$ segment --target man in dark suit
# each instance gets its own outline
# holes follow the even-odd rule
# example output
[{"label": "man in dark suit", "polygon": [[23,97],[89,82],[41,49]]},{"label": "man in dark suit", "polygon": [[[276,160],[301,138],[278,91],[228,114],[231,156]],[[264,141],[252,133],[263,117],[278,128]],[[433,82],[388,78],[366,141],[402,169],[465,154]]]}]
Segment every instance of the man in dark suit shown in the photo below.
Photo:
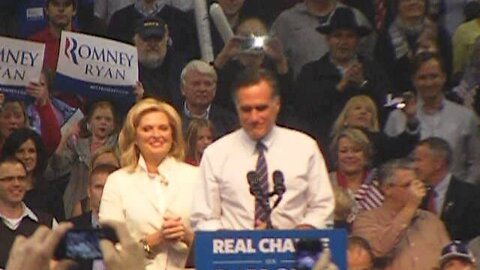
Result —
[{"label": "man in dark suit", "polygon": [[182,95],[186,98],[181,113],[184,133],[185,133],[192,118],[197,118],[206,119],[212,121],[216,133],[215,138],[220,137],[234,130],[238,125],[235,114],[216,104],[212,103],[216,93],[217,83],[217,74],[214,68],[210,65],[203,61],[197,60],[192,60],[186,65],[181,74],[181,87]]},{"label": "man in dark suit", "polygon": [[[99,216],[98,218],[101,197],[102,199],[103,189],[107,180],[107,177],[114,171],[118,169],[118,167],[114,165],[108,164],[98,164],[92,171],[89,178],[88,193],[91,211],[79,216],[75,217],[69,220],[74,224],[75,228],[80,229],[84,229],[99,228]],[[103,262],[99,260],[100,261],[90,261],[80,262],[79,265],[78,270],[97,270],[104,269]]]},{"label": "man in dark suit", "polygon": [[418,177],[425,183],[431,187],[422,204],[422,208],[427,209],[437,214],[444,223],[452,239],[464,241],[468,241],[476,236],[480,235],[480,202],[480,188],[472,184],[460,180],[450,173],[449,168],[452,161],[452,152],[448,143],[443,139],[436,137],[430,137],[419,142],[416,147],[415,152],[415,167]]}]

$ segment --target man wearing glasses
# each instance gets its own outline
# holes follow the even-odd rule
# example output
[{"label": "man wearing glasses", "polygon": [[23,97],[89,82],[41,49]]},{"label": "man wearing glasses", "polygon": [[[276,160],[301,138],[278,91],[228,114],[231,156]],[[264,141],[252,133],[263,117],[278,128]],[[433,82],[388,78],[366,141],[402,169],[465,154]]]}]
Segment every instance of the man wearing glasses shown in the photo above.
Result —
[{"label": "man wearing glasses", "polygon": [[8,157],[0,159],[0,237],[1,241],[0,248],[0,269],[5,268],[10,249],[17,235],[22,235],[27,237],[33,234],[38,226],[43,225],[52,228],[56,223],[52,216],[50,215],[29,209],[22,201],[26,192],[26,170],[23,163],[15,158]]},{"label": "man wearing glasses", "polygon": [[382,166],[379,175],[382,191],[385,197],[384,203],[381,207],[361,213],[357,216],[353,225],[353,234],[365,238],[371,246],[375,256],[382,258],[389,270],[399,270],[403,269],[418,270],[432,269],[436,264],[442,249],[449,241],[449,236],[443,224],[438,217],[427,211],[418,209],[426,192],[426,188],[416,175],[412,162],[405,160],[393,160]]}]

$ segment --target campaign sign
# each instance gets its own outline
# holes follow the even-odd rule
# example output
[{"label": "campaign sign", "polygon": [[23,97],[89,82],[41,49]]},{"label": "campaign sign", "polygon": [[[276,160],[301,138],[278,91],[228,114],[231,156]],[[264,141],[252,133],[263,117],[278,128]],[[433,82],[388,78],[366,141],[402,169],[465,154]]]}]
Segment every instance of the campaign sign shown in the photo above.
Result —
[{"label": "campaign sign", "polygon": [[[309,269],[321,255],[321,253],[328,249],[331,254],[331,261],[341,270],[346,270],[346,245],[347,235],[345,230],[257,230],[253,231],[231,231],[195,232],[195,268],[201,270],[276,270]],[[298,243],[305,243],[309,241],[316,241],[322,244],[317,255],[314,250],[304,250],[304,245]]]},{"label": "campaign sign", "polygon": [[43,63],[45,47],[44,43],[39,43],[2,37],[0,37],[0,92],[5,94],[7,99],[23,99],[27,97],[25,90],[26,85],[31,81],[39,81],[41,74]]},{"label": "campaign sign", "polygon": [[107,97],[121,100],[134,98],[133,90],[138,78],[138,68],[137,51],[134,46],[111,40],[67,31],[63,31],[61,37],[60,49],[57,70],[57,74],[55,79],[57,90],[73,92],[85,96],[95,98]]}]

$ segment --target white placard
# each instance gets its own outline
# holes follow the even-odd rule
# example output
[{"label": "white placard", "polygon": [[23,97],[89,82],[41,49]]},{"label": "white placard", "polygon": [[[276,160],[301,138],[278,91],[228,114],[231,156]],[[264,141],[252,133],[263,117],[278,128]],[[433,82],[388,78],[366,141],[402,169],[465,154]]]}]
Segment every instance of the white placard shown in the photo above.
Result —
[{"label": "white placard", "polygon": [[38,81],[40,77],[44,59],[45,45],[41,43],[8,38],[4,37],[0,37],[0,87],[4,88],[13,87],[24,87],[31,81]]}]

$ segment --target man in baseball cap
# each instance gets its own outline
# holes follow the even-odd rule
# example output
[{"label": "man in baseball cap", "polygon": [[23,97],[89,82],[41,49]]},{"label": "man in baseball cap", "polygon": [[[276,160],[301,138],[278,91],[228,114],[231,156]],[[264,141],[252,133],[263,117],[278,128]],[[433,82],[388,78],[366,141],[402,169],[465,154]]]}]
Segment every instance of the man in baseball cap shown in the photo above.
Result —
[{"label": "man in baseball cap", "polygon": [[162,19],[154,17],[148,17],[144,19],[143,19],[138,22],[136,27],[135,30],[135,34],[137,34],[143,39],[155,38],[162,39],[166,33],[168,33],[167,25],[166,24]]},{"label": "man in baseball cap", "polygon": [[463,244],[459,241],[454,241],[443,248],[442,251],[441,256],[439,260],[440,270],[476,270],[476,262],[474,257],[471,251],[467,247],[467,246]]},{"label": "man in baseball cap", "polygon": [[178,110],[183,104],[183,97],[178,89],[180,88],[179,81],[180,75],[183,68],[187,62],[187,58],[183,52],[177,50],[172,44],[169,28],[165,21],[157,17],[148,17],[138,21],[135,28],[135,32],[133,40],[138,52],[139,68],[139,79],[144,88],[144,97],[154,97],[170,103],[174,105]]}]

